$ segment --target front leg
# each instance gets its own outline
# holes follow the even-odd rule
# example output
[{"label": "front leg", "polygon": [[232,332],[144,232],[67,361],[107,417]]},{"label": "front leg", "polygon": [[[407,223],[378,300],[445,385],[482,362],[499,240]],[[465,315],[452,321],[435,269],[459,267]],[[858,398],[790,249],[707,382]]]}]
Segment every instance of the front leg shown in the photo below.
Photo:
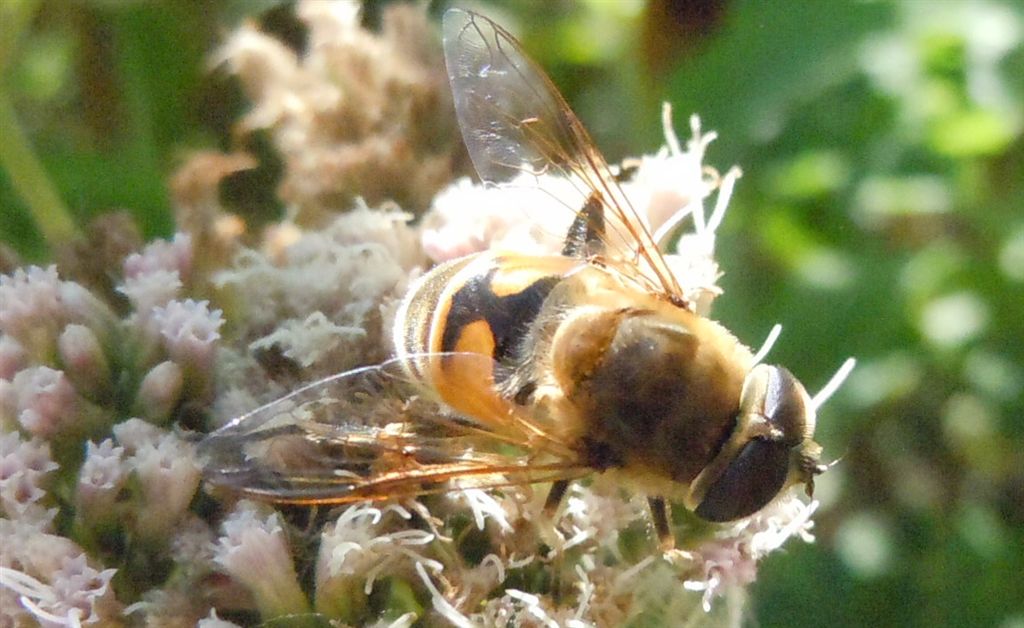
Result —
[{"label": "front leg", "polygon": [[543,508],[544,514],[552,518],[559,507],[569,486],[570,480],[558,480],[553,482],[546,499]]},{"label": "front leg", "polygon": [[563,256],[587,259],[594,256],[603,254],[605,247],[605,231],[604,202],[599,192],[593,192],[582,209],[577,214],[567,233],[562,252]]},{"label": "front leg", "polygon": [[656,497],[649,497],[648,501],[655,530],[659,540],[659,544],[663,552],[667,552],[675,548],[675,541],[670,522],[671,516],[670,506],[664,498]]}]

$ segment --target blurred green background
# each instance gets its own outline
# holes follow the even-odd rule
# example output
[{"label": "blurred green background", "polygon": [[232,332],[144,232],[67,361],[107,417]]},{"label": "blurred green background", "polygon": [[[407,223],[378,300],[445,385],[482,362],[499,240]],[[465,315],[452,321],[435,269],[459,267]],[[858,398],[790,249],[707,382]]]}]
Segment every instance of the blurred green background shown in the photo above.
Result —
[{"label": "blurred green background", "polygon": [[[611,160],[653,150],[661,143],[660,102],[671,101],[682,137],[691,111],[720,134],[706,161],[723,171],[735,163],[745,170],[718,241],[725,293],[714,314],[754,346],[777,321],[785,327],[771,360],[787,365],[815,391],[848,355],[859,358],[858,369],[820,417],[819,437],[829,457],[843,458],[820,482],[815,545],[792,543],[764,563],[753,591],[752,622],[761,625],[1024,626],[1024,2],[719,2],[594,0],[575,2],[465,2],[509,27],[553,77]],[[288,3],[274,1],[96,0],[1,0],[0,7],[0,234],[5,260],[46,261],[51,243],[105,210],[129,209],[148,237],[168,235],[173,227],[166,181],[188,149],[232,146],[231,125],[246,108],[237,84],[208,69],[208,53],[242,19],[255,20],[292,42],[303,40]],[[243,209],[266,217],[278,212],[271,193],[253,193]],[[380,2],[368,5],[367,23],[379,16]],[[271,158],[263,186],[269,191],[275,175]]]}]

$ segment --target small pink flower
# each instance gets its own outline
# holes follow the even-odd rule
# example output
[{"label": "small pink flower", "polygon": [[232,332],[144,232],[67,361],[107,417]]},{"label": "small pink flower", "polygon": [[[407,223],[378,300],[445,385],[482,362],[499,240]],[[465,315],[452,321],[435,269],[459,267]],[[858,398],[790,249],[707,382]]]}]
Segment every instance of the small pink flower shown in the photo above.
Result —
[{"label": "small pink flower", "polygon": [[13,474],[0,482],[0,505],[4,514],[12,518],[20,518],[33,509],[47,494],[46,490],[39,486],[35,479],[25,472]]},{"label": "small pink flower", "polygon": [[242,500],[222,524],[223,533],[215,547],[215,561],[229,575],[249,590],[263,619],[269,619],[288,614],[309,612],[308,602],[299,585],[292,556],[277,514],[273,513],[265,517],[254,503]]},{"label": "small pink flower", "polygon": [[47,583],[19,571],[4,568],[5,585],[20,593],[19,602],[42,626],[62,626],[119,622],[121,618],[121,607],[114,596],[110,583],[116,569],[99,570],[92,568],[88,563],[85,555],[81,553],[74,557],[65,558],[59,568],[47,576]]},{"label": "small pink flower", "polygon": [[193,256],[192,240],[190,235],[183,233],[177,233],[171,241],[158,240],[150,243],[144,248],[142,252],[129,255],[124,262],[124,275],[126,279],[134,279],[157,272],[176,272],[183,282],[187,283],[191,275]]},{"label": "small pink flower", "polygon": [[354,612],[364,606],[377,578],[392,575],[412,575],[415,562],[429,562],[434,570],[439,570],[441,565],[418,554],[418,549],[430,543],[437,537],[427,531],[411,529],[388,530],[389,522],[381,522],[390,511],[407,520],[411,515],[401,507],[395,506],[380,508],[367,504],[357,504],[344,510],[335,522],[326,526],[322,532],[315,574],[315,610],[331,617],[351,622],[355,619]]},{"label": "small pink flower", "polygon": [[26,441],[16,432],[0,433],[0,509],[8,518],[20,520],[47,521],[49,512],[44,505],[48,485],[48,474],[57,469],[58,465],[52,460],[48,444],[36,438]]},{"label": "small pink flower", "polygon": [[179,273],[175,270],[155,269],[149,272],[133,277],[126,278],[125,283],[118,287],[118,291],[127,296],[136,312],[145,320],[154,308],[165,305],[178,297],[183,286]]},{"label": "small pink flower", "polygon": [[60,467],[52,460],[49,444],[37,438],[26,440],[15,432],[0,433],[0,480],[16,471],[26,471],[37,474],[45,474],[55,470]]},{"label": "small pink flower", "polygon": [[123,446],[127,455],[133,455],[144,447],[154,447],[162,438],[166,432],[160,428],[138,418],[132,418],[114,426],[112,430],[119,445]]},{"label": "small pink flower", "polygon": [[111,439],[106,439],[98,445],[90,441],[86,443],[86,457],[80,469],[75,497],[75,501],[79,511],[79,517],[90,524],[108,521],[117,514],[114,510],[115,503],[128,478],[128,469],[124,459],[124,448],[115,446]]},{"label": "small pink flower", "polygon": [[0,275],[0,331],[18,340],[32,355],[43,358],[49,354],[63,318],[64,309],[61,303],[59,291],[61,282],[55,266],[44,268],[32,266],[26,269],[16,269],[12,275]]},{"label": "small pink flower", "polygon": [[164,344],[171,359],[186,368],[196,369],[202,373],[208,373],[212,366],[215,343],[220,337],[218,330],[224,322],[221,310],[210,310],[208,301],[198,301],[187,299],[183,301],[171,301],[165,306],[153,309],[153,320],[164,340]]},{"label": "small pink flower", "polygon": [[123,469],[135,477],[130,507],[133,514],[132,525],[134,533],[148,540],[163,540],[170,536],[186,514],[190,503],[199,487],[201,471],[193,445],[175,435],[137,418],[133,418],[114,426],[113,431],[120,447],[111,449],[112,452],[123,448]]},{"label": "small pink flower", "polygon": [[136,475],[141,492],[141,503],[137,509],[137,532],[148,538],[162,538],[168,535],[184,514],[199,486],[201,471],[193,446],[171,433],[166,433],[157,442],[140,445],[126,463]]},{"label": "small pink flower", "polygon": [[48,439],[53,437],[77,420],[81,399],[63,372],[44,366],[39,366],[23,370],[17,374],[12,382],[16,398],[17,419],[23,428],[33,435]]},{"label": "small pink flower", "polygon": [[17,613],[24,617],[32,617],[41,626],[61,626],[91,624],[118,623],[121,617],[121,607],[114,597],[110,582],[116,569],[99,570],[90,565],[82,549],[69,539],[46,533],[33,526],[0,519],[0,538],[4,538],[4,551],[0,553],[0,601],[3,605],[4,616]]}]

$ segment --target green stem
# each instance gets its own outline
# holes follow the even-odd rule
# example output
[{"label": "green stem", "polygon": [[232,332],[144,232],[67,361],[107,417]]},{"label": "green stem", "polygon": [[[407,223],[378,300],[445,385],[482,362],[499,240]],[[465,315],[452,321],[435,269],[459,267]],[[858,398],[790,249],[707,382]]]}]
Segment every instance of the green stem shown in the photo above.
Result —
[{"label": "green stem", "polygon": [[68,211],[31,147],[18,122],[13,107],[5,94],[0,93],[0,134],[4,139],[0,144],[0,165],[10,178],[13,187],[21,196],[51,249],[78,236],[78,231]]},{"label": "green stem", "polygon": [[0,76],[4,76],[18,46],[29,25],[39,3],[39,0],[11,0],[0,4]]},{"label": "green stem", "polygon": [[11,2],[3,2],[0,8],[0,138],[0,166],[9,176],[13,189],[21,196],[48,244],[53,248],[78,236],[79,232],[67,209],[30,144],[20,125],[8,91],[5,87],[6,72],[12,61],[15,51],[30,23],[38,2],[34,0],[15,0]]}]

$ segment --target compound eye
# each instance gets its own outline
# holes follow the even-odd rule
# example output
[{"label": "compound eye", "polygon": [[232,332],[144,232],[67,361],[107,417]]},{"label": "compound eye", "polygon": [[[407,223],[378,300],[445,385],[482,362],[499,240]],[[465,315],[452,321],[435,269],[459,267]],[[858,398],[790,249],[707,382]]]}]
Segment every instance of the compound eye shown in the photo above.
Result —
[{"label": "compound eye", "polygon": [[773,425],[781,430],[784,439],[791,447],[799,444],[804,438],[808,427],[809,407],[806,393],[802,385],[787,369],[777,366],[772,366],[764,403],[764,415]]},{"label": "compound eye", "polygon": [[713,522],[727,522],[748,516],[758,511],[772,501],[785,485],[789,471],[791,447],[785,443],[761,438],[756,438],[749,441],[710,487],[694,512],[703,519]]},{"label": "compound eye", "polygon": [[791,447],[795,447],[812,434],[814,429],[814,414],[804,387],[788,370],[780,366],[760,364],[756,366],[747,377],[741,397],[741,413],[763,417],[773,429],[772,440],[782,440]]}]

